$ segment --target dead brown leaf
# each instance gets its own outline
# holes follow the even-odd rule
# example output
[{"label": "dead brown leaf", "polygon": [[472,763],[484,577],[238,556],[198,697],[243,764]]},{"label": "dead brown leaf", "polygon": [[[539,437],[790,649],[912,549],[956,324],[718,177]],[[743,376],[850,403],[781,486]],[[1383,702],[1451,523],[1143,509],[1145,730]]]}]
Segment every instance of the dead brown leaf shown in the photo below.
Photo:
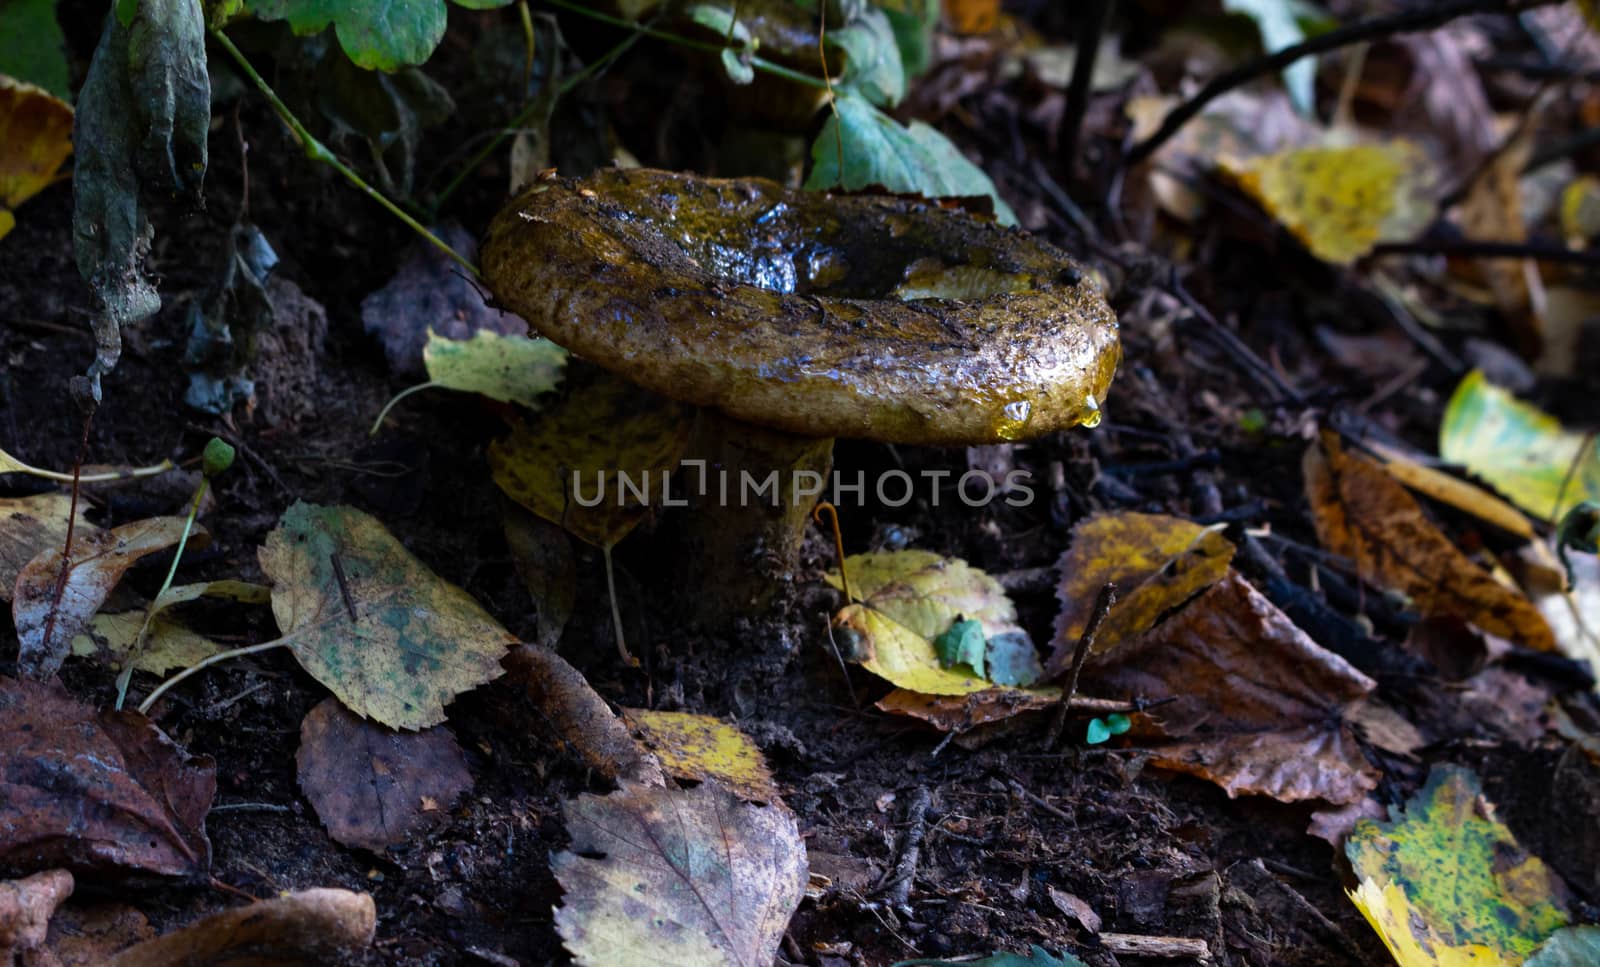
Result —
[{"label": "dead brown leaf", "polygon": [[1343,715],[1348,707],[1371,691],[1375,684],[1336,655],[1319,646],[1235,572],[1231,572],[1149,632],[1104,656],[1091,658],[1084,677],[1099,692],[1172,700],[1135,720],[1135,736],[1168,740],[1153,745],[1155,764],[1210,779],[1233,796],[1243,793],[1265,794],[1284,801],[1323,799],[1336,803],[1352,802],[1376,786],[1376,773],[1366,761]]},{"label": "dead brown leaf", "polygon": [[300,747],[297,758],[299,784],[333,839],[343,845],[378,851],[400,842],[449,809],[473,785],[464,754],[449,731],[441,725],[417,732],[399,732],[356,716],[332,696],[311,710],[302,722]]},{"label": "dead brown leaf", "polygon": [[576,562],[570,537],[559,525],[549,522],[510,500],[502,500],[502,514],[506,541],[518,574],[529,591],[536,610],[535,614],[537,643],[546,647],[555,647],[576,604]]},{"label": "dead brown leaf", "polygon": [[[1470,240],[1516,244],[1527,240],[1519,182],[1533,147],[1534,126],[1530,125],[1476,175],[1460,205],[1457,216],[1464,235]],[[1541,356],[1544,326],[1543,309],[1545,299],[1537,262],[1530,258],[1484,258],[1476,260],[1477,272],[1514,333],[1517,348],[1527,360]]]},{"label": "dead brown leaf", "polygon": [[72,893],[74,881],[70,872],[58,869],[43,872],[18,880],[0,881],[0,963],[11,965],[18,958],[37,950],[45,943],[51,919],[57,907]]},{"label": "dead brown leaf", "polygon": [[1525,595],[1496,581],[1459,551],[1425,515],[1415,499],[1376,462],[1344,449],[1336,434],[1325,432],[1320,445],[1309,447],[1303,462],[1306,488],[1319,538],[1326,549],[1352,560],[1364,581],[1405,593],[1424,616],[1455,615],[1492,634],[1531,648],[1547,651],[1557,648],[1549,625]]},{"label": "dead brown leaf", "polygon": [[76,701],[55,685],[0,678],[0,735],[8,736],[0,755],[0,863],[31,871],[58,865],[77,872],[133,871],[179,877],[200,877],[208,873],[211,849],[203,825],[215,792],[214,763],[207,757],[188,756],[144,716],[133,712],[98,712]]},{"label": "dead brown leaf", "polygon": [[104,963],[109,967],[169,967],[180,964],[236,964],[269,965],[333,964],[345,961],[345,955],[370,945],[376,926],[376,908],[371,895],[341,889],[323,888],[298,891],[213,914],[181,929],[130,947]]},{"label": "dead brown leaf", "polygon": [[520,682],[557,737],[585,764],[610,781],[627,780],[647,785],[665,785],[665,777],[660,762],[633,739],[623,721],[593,689],[583,675],[553,651],[542,646],[526,643],[514,646],[503,662],[513,680]]},{"label": "dead brown leaf", "polygon": [[[184,531],[184,517],[157,517],[130,523],[109,531],[94,531],[74,538],[66,581],[57,587],[62,568],[62,546],[51,546],[28,562],[18,576],[12,610],[20,646],[18,662],[23,674],[40,681],[53,677],[70,651],[72,639],[83,631],[127,570],[141,558],[176,545]],[[201,548],[210,540],[205,530],[196,524],[189,539],[189,548]]]},{"label": "dead brown leaf", "polygon": [[63,967],[101,967],[111,961],[116,952],[157,936],[146,917],[134,907],[119,902],[85,907],[69,904],[59,909],[50,924],[47,946]]},{"label": "dead brown leaf", "polygon": [[608,796],[582,795],[565,809],[572,850],[556,856],[551,866],[566,895],[556,914],[556,926],[576,963],[601,967],[654,967],[663,963],[768,967],[807,885],[807,857],[794,816],[780,806],[748,804],[713,782],[688,790],[626,785]]}]

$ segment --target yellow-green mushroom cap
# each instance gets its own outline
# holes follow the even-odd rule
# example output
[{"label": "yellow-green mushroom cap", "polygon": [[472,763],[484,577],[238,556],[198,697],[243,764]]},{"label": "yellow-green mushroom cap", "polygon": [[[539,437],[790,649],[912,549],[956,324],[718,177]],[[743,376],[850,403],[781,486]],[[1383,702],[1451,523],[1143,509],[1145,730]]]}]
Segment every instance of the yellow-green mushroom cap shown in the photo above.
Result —
[{"label": "yellow-green mushroom cap", "polygon": [[971,445],[1024,438],[1095,421],[1120,357],[1116,319],[1093,277],[1058,249],[1028,234],[922,200],[800,192],[761,179],[712,179],[648,169],[604,170],[582,180],[552,179],[535,184],[502,210],[492,223],[481,252],[484,279],[498,301],[553,341],[651,391],[801,436],[852,438],[921,445]]}]

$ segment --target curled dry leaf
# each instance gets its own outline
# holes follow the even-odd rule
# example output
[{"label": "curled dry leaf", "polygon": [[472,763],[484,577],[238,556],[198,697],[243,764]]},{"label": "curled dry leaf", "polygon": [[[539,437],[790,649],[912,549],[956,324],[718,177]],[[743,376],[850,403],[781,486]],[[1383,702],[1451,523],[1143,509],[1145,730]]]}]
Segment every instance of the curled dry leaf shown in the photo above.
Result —
[{"label": "curled dry leaf", "polygon": [[107,962],[107,967],[169,967],[176,964],[206,964],[229,963],[278,964],[338,963],[342,956],[370,945],[376,928],[376,908],[371,895],[341,889],[323,888],[298,891],[210,915],[188,926],[128,948]]},{"label": "curled dry leaf", "polygon": [[499,660],[516,640],[462,589],[438,577],[370,515],[346,506],[327,507],[299,502],[286,511],[258,553],[262,570],[273,581],[272,608],[282,634],[296,636],[290,648],[301,665],[355,712],[396,728],[421,729],[444,721],[444,706],[459,694],[502,675]]},{"label": "curled dry leaf", "polygon": [[750,738],[733,726],[707,715],[639,709],[623,709],[623,716],[645,747],[656,753],[666,772],[676,778],[703,781],[715,779],[746,800],[761,802],[779,801],[778,790],[760,750]]},{"label": "curled dry leaf", "polygon": [[522,685],[561,741],[585,764],[609,780],[657,786],[666,784],[661,762],[631,737],[626,726],[577,670],[553,651],[542,646],[526,643],[515,646],[504,662],[513,680]]},{"label": "curled dry leaf", "polygon": [[1549,625],[1525,595],[1500,583],[1460,552],[1426,516],[1414,498],[1376,462],[1344,449],[1336,434],[1324,433],[1320,444],[1309,447],[1303,462],[1306,487],[1320,541],[1331,552],[1353,560],[1363,580],[1406,593],[1424,616],[1453,615],[1525,647],[1548,651],[1557,647]]},{"label": "curled dry leaf", "polygon": [[72,149],[73,110],[70,105],[37,86],[0,74],[0,240],[15,226],[14,209],[52,183]]},{"label": "curled dry leaf", "polygon": [[26,870],[60,866],[79,872],[123,871],[198,878],[208,872],[211,848],[203,824],[216,789],[213,761],[186,754],[144,716],[133,712],[95,712],[54,686],[23,680],[0,679],[0,733],[9,738],[0,752],[0,828],[7,832],[0,846],[0,863]]},{"label": "curled dry leaf", "polygon": [[[42,494],[17,498],[0,498],[0,600],[12,600],[18,576],[29,561],[53,546],[59,547],[64,543],[71,506],[71,497],[65,494]],[[83,519],[81,507],[74,531],[77,536],[86,536],[97,529]]]},{"label": "curled dry leaf", "polygon": [[0,963],[10,964],[42,946],[46,939],[50,922],[55,910],[73,892],[74,882],[71,873],[60,869],[46,871],[18,880],[0,881]]},{"label": "curled dry leaf", "polygon": [[1520,963],[1567,920],[1564,884],[1542,861],[1524,851],[1484,797],[1475,774],[1455,766],[1435,766],[1425,787],[1402,808],[1392,806],[1390,822],[1359,821],[1344,848],[1360,885],[1350,895],[1402,967],[1451,964],[1512,965]]},{"label": "curled dry leaf", "polygon": [[1047,674],[1052,678],[1067,670],[1102,585],[1114,581],[1119,594],[1097,633],[1092,653],[1105,654],[1154,626],[1162,615],[1222,578],[1229,570],[1236,547],[1219,532],[1177,517],[1156,514],[1120,513],[1095,516],[1074,526],[1071,546],[1056,566],[1062,577],[1056,594],[1061,603]]},{"label": "curled dry leaf", "polygon": [[400,842],[424,826],[430,818],[438,818],[473,786],[463,752],[448,730],[441,725],[415,733],[401,733],[357,717],[344,708],[337,699],[329,698],[317,705],[303,720],[297,761],[299,785],[334,840],[344,845],[378,851]]},{"label": "curled dry leaf", "polygon": [[607,796],[583,795],[566,807],[572,850],[555,856],[552,867],[566,895],[555,915],[557,929],[577,964],[599,967],[654,967],[663,963],[765,967],[772,964],[789,920],[802,898],[807,882],[807,856],[793,815],[780,806],[746,804],[713,781],[689,790],[627,786]]},{"label": "curled dry leaf", "polygon": [[[33,558],[18,576],[12,610],[20,644],[19,666],[27,676],[44,681],[53,676],[71,650],[73,637],[85,629],[127,570],[142,557],[175,546],[185,530],[184,517],[160,517],[130,523],[109,531],[93,531],[80,537],[75,533],[66,580],[57,587],[63,569],[62,546],[53,546]],[[190,537],[190,547],[203,547],[210,537],[196,524]]]},{"label": "curled dry leaf", "polygon": [[1232,572],[1153,629],[1107,655],[1091,658],[1084,677],[1098,692],[1173,700],[1149,712],[1134,729],[1141,737],[1169,740],[1154,745],[1154,763],[1214,781],[1232,796],[1253,792],[1286,801],[1321,799],[1336,803],[1353,802],[1375,787],[1377,778],[1344,718],[1347,709],[1374,688],[1374,683],[1336,655],[1320,647],[1238,574]]}]

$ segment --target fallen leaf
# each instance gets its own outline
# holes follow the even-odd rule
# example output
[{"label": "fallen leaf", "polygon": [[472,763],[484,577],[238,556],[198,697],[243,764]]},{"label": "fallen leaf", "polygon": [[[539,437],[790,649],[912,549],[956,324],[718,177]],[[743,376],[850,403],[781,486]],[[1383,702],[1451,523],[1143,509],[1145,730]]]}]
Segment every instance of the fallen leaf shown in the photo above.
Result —
[{"label": "fallen leaf", "polygon": [[[1528,236],[1522,208],[1521,177],[1533,149],[1534,125],[1529,125],[1490,158],[1489,163],[1479,169],[1456,210],[1462,233],[1468,240],[1512,244],[1525,242]],[[1528,359],[1539,357],[1544,331],[1542,282],[1536,261],[1530,258],[1502,258],[1475,259],[1476,272],[1489,289],[1495,303],[1510,326],[1518,350]]]},{"label": "fallen leaf", "polygon": [[[545,409],[530,423],[517,425],[510,436],[490,443],[489,460],[495,483],[514,501],[592,545],[609,548],[622,539],[643,519],[651,504],[665,496],[667,476],[675,469],[687,443],[690,424],[681,405],[651,395],[619,379],[604,379],[580,388]],[[631,493],[619,475],[624,475],[639,490]]]},{"label": "fallen leaf", "polygon": [[691,790],[627,786],[607,796],[582,795],[565,808],[572,849],[554,857],[551,866],[566,895],[555,915],[557,929],[577,964],[599,967],[653,967],[664,963],[769,967],[807,884],[807,857],[794,817],[785,808],[747,804],[711,781]]},{"label": "fallen leaf", "polygon": [[1461,381],[1448,404],[1440,426],[1439,449],[1442,460],[1463,466],[1540,521],[1555,524],[1575,505],[1586,500],[1600,501],[1600,453],[1593,436],[1566,430],[1555,418],[1489,382],[1482,370],[1474,370]]},{"label": "fallen leaf", "polygon": [[536,642],[547,647],[555,647],[576,605],[576,562],[570,537],[562,528],[531,513],[511,501],[502,501],[502,514],[506,541],[517,571],[532,598],[535,610]]},{"label": "fallen leaf", "polygon": [[1102,585],[1113,581],[1119,594],[1097,633],[1091,654],[1104,654],[1154,626],[1162,616],[1228,574],[1236,547],[1217,531],[1177,517],[1156,514],[1120,513],[1094,516],[1078,523],[1073,529],[1071,546],[1056,565],[1062,577],[1056,593],[1061,605],[1056,619],[1052,653],[1047,665],[1051,678],[1067,670]]},{"label": "fallen leaf", "polygon": [[[54,675],[71,650],[73,637],[83,631],[127,570],[141,558],[176,545],[185,531],[186,521],[181,517],[160,517],[133,522],[108,531],[93,531],[80,537],[75,534],[65,581],[57,594],[58,579],[63,569],[62,547],[52,545],[27,564],[18,577],[12,610],[20,645],[19,666],[26,676],[45,681]],[[195,524],[189,538],[189,548],[203,548],[210,539],[204,528]]]},{"label": "fallen leaf", "polygon": [[112,962],[115,953],[156,936],[156,932],[144,915],[134,907],[120,903],[102,903],[87,907],[69,904],[59,909],[49,925],[47,947],[63,967],[102,967]]},{"label": "fallen leaf", "polygon": [[7,832],[0,846],[0,863],[27,871],[59,866],[80,873],[133,872],[195,878],[207,875],[211,850],[203,825],[215,792],[214,766],[210,758],[188,756],[142,714],[131,712],[96,712],[51,684],[0,678],[0,733],[9,738],[0,751],[0,828]]},{"label": "fallen leaf", "polygon": [[[42,494],[17,498],[0,498],[0,600],[12,600],[18,575],[29,561],[51,546],[60,546],[64,543],[72,501],[68,494]],[[86,535],[98,530],[83,519],[81,507],[75,527],[75,535]]]},{"label": "fallen leaf", "polygon": [[1590,925],[1575,925],[1560,928],[1524,962],[1525,967],[1592,967],[1600,962],[1600,926]]},{"label": "fallen leaf", "polygon": [[300,787],[336,843],[377,852],[406,840],[433,818],[438,818],[472,787],[464,753],[448,730],[441,725],[415,733],[397,732],[355,716],[330,697],[308,712],[301,725],[301,744],[296,758]]},{"label": "fallen leaf", "polygon": [[[944,668],[932,641],[961,617],[979,622],[989,646],[985,663],[1005,669],[1008,680],[994,683],[1011,685],[1030,684],[1040,676],[1037,656],[1024,631],[1017,625],[1015,607],[995,579],[962,561],[919,549],[853,555],[844,561],[854,594],[862,603],[846,605],[834,618],[834,624],[860,637],[856,660],[864,667],[901,688],[932,695],[959,695],[988,689],[992,684],[963,665]],[[842,589],[841,579],[835,571],[825,576],[829,584]]]},{"label": "fallen leaf", "polygon": [[624,708],[624,720],[647,749],[655,753],[667,773],[677,778],[698,781],[716,780],[744,799],[757,802],[773,802],[779,799],[778,790],[760,749],[740,730],[711,716],[688,713]]},{"label": "fallen leaf", "polygon": [[73,875],[65,870],[49,870],[18,880],[0,881],[0,963],[30,962],[47,938],[50,921],[57,907],[72,893],[74,885]]},{"label": "fallen leaf", "polygon": [[1383,241],[1409,239],[1433,217],[1431,208],[1421,196],[1418,173],[1426,170],[1426,160],[1415,146],[1401,140],[1385,144],[1343,146],[1323,145],[1291,148],[1277,153],[1241,160],[1225,156],[1219,160],[1219,169],[1304,244],[1317,257],[1336,265],[1349,265]]},{"label": "fallen leaf", "polygon": [[1376,462],[1343,448],[1336,433],[1324,432],[1321,443],[1308,448],[1303,463],[1307,492],[1320,541],[1330,552],[1352,559],[1364,581],[1406,593],[1423,616],[1453,615],[1525,647],[1548,651],[1557,647],[1548,624],[1524,594],[1502,584],[1459,551],[1426,516],[1414,498]]},{"label": "fallen leaf", "polygon": [[1574,586],[1564,590],[1558,577],[1546,586],[1533,589],[1537,607],[1548,623],[1562,653],[1575,660],[1587,662],[1592,670],[1600,674],[1600,560],[1593,555],[1570,553]]},{"label": "fallen leaf", "polygon": [[876,703],[879,709],[891,713],[919,719],[944,732],[964,732],[982,725],[1010,718],[1021,713],[1053,708],[1059,703],[1060,689],[1036,689],[990,688],[961,695],[929,695],[901,688],[893,691]]},{"label": "fallen leaf", "polygon": [[321,888],[284,893],[276,897],[221,911],[174,931],[128,948],[106,962],[106,967],[167,967],[179,964],[326,964],[348,962],[356,952],[370,945],[376,929],[376,908],[371,895],[341,889]]},{"label": "fallen leaf", "polygon": [[[215,641],[197,633],[170,617],[159,615],[150,621],[144,642],[133,662],[135,670],[162,676],[173,669],[189,667],[226,649]],[[88,658],[115,670],[123,669],[145,623],[146,613],[143,608],[126,612],[96,614],[85,629],[72,639],[72,655]]]},{"label": "fallen leaf", "polygon": [[262,570],[273,583],[272,608],[282,634],[296,636],[289,647],[302,666],[357,714],[396,728],[420,729],[441,723],[445,717],[444,707],[458,695],[501,675],[499,661],[516,640],[469,595],[432,572],[370,515],[346,506],[323,506],[299,502],[286,511],[258,553]]},{"label": "fallen leaf", "polygon": [[423,353],[424,364],[431,383],[445,388],[478,394],[501,402],[515,403],[534,408],[540,396],[553,390],[561,380],[568,355],[566,350],[547,339],[480,329],[465,340],[443,338],[430,329]]},{"label": "fallen leaf", "polygon": [[1107,654],[1090,658],[1083,677],[1097,692],[1172,700],[1141,715],[1140,738],[1163,740],[1152,743],[1153,763],[1214,781],[1231,796],[1247,793],[1268,795],[1286,802],[1321,799],[1336,803],[1354,802],[1376,786],[1377,774],[1367,762],[1346,721],[1347,710],[1376,686],[1338,656],[1318,645],[1236,573],[1231,572],[1150,631]]},{"label": "fallen leaf", "polygon": [[1360,885],[1349,894],[1402,967],[1433,965],[1516,965],[1568,921],[1561,882],[1538,858],[1523,852],[1508,829],[1498,821],[1473,772],[1454,766],[1435,766],[1425,787],[1402,808],[1393,806],[1389,823],[1360,820],[1344,848]]},{"label": "fallen leaf", "polygon": [[1102,919],[1087,902],[1077,896],[1047,884],[1047,893],[1052,903],[1059,911],[1072,919],[1090,933],[1098,933],[1102,925]]},{"label": "fallen leaf", "polygon": [[1395,448],[1374,442],[1372,448],[1383,460],[1383,465],[1389,474],[1412,490],[1472,515],[1526,541],[1538,539],[1530,521],[1523,513],[1486,490],[1443,471],[1418,462]]},{"label": "fallen leaf", "polygon": [[54,181],[60,168],[72,151],[73,108],[40,87],[0,74],[0,240],[15,226],[14,210],[22,203],[40,192]]}]

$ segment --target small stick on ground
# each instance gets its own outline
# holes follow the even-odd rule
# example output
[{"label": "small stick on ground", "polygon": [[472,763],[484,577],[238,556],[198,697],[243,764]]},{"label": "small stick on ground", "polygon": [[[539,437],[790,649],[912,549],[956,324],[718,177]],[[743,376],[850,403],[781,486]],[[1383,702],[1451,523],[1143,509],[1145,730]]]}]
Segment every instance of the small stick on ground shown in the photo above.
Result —
[{"label": "small stick on ground", "polygon": [[1115,583],[1107,582],[1099,591],[1087,622],[1076,646],[1069,672],[1047,733],[1046,748],[1054,748],[1060,739],[1077,690],[1082,668],[1098,633],[1117,597],[1117,589]]},{"label": "small stick on ground", "polygon": [[1182,937],[1134,935],[1102,932],[1097,937],[1107,950],[1114,954],[1138,957],[1183,959],[1205,963],[1211,963],[1210,949],[1203,939]]},{"label": "small stick on ground", "polygon": [[915,789],[906,809],[907,826],[901,840],[898,858],[889,876],[878,891],[885,899],[887,905],[902,912],[909,913],[909,897],[920,855],[920,851],[926,835],[927,813],[931,804],[931,794],[925,785]]}]

